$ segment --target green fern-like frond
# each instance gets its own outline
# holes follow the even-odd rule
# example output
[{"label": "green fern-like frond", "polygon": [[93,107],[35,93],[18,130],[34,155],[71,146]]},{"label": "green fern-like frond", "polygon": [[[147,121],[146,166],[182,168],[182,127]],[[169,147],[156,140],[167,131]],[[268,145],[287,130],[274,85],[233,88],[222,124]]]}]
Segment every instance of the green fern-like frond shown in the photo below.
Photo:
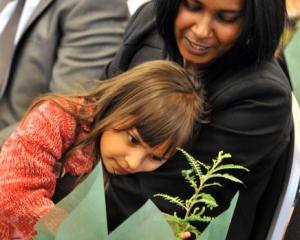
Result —
[{"label": "green fern-like frond", "polygon": [[194,234],[198,237],[200,236],[201,232],[195,227],[188,222],[186,221],[184,221],[176,216],[167,214],[164,213],[163,215],[169,224],[172,228],[175,233],[176,239],[177,240],[182,240],[180,234],[184,232],[190,232]]},{"label": "green fern-like frond", "polygon": [[217,166],[219,167],[214,168],[214,171],[213,172],[221,171],[222,170],[237,169],[244,170],[248,172],[249,172],[249,169],[246,168],[242,166],[233,164],[225,164],[221,165]]},{"label": "green fern-like frond", "polygon": [[190,215],[196,216],[197,215],[199,217],[201,217],[204,213],[206,209],[206,207],[202,206],[201,208],[197,207],[195,207]]},{"label": "green fern-like frond", "polygon": [[221,178],[225,179],[238,183],[243,184],[243,182],[237,178],[232,175],[224,173],[225,174],[213,174],[209,176],[209,179],[216,178]]},{"label": "green fern-like frond", "polygon": [[178,240],[180,239],[180,233],[187,231],[194,233],[197,237],[201,233],[192,225],[189,223],[199,222],[208,223],[213,220],[213,217],[205,215],[207,209],[211,210],[219,206],[213,195],[203,192],[204,188],[216,186],[221,187],[222,185],[214,179],[223,179],[242,184],[242,181],[232,175],[220,171],[231,170],[240,170],[249,171],[248,169],[242,166],[233,164],[223,164],[223,160],[226,159],[231,158],[231,154],[220,151],[216,159],[212,159],[212,165],[205,164],[195,158],[184,150],[179,148],[178,149],[186,158],[191,167],[190,169],[182,170],[182,174],[187,183],[194,189],[194,192],[190,198],[183,200],[178,197],[173,197],[166,194],[159,193],[154,195],[156,197],[161,197],[166,200],[179,206],[185,210],[185,215],[181,218],[177,216],[176,211],[173,216],[171,215],[167,216],[167,220],[172,227]]},{"label": "green fern-like frond", "polygon": [[225,153],[223,151],[219,151],[218,155],[216,159],[212,159],[213,164],[213,168],[215,168],[220,164],[221,164],[223,160],[227,158],[231,158],[232,157],[231,154],[227,153],[223,154]]},{"label": "green fern-like frond", "polygon": [[188,161],[189,164],[192,168],[195,173],[196,177],[197,175],[200,180],[202,174],[200,166],[199,161],[197,160],[191,155],[184,150],[180,148],[176,148],[181,152],[182,152]]},{"label": "green fern-like frond", "polygon": [[184,202],[184,200],[180,199],[178,196],[174,197],[171,196],[166,194],[158,193],[159,194],[155,194],[154,197],[160,197],[170,202],[171,203],[173,203],[179,206],[184,209],[186,209]]},{"label": "green fern-like frond", "polygon": [[204,162],[202,162],[198,160],[197,161],[199,164],[201,166],[207,171],[211,169],[211,166],[203,163]]},{"label": "green fern-like frond", "polygon": [[179,220],[181,221],[185,220],[183,221],[191,223],[194,222],[194,223],[197,222],[208,223],[214,219],[213,217],[207,216],[202,216],[200,217],[196,215],[191,215],[190,217],[186,217],[186,218]]},{"label": "green fern-like frond", "polygon": [[[195,215],[199,214],[200,210],[200,208],[199,207],[195,207],[193,210],[191,215]],[[204,210],[202,214],[204,213],[205,209]]]},{"label": "green fern-like frond", "polygon": [[211,194],[205,193],[200,193],[195,200],[195,204],[200,203],[204,203],[208,208],[212,209],[217,207],[218,205],[215,199]]},{"label": "green fern-like frond", "polygon": [[224,153],[224,151],[222,150],[220,151],[219,151],[217,159],[218,162],[222,162],[223,160],[227,158],[231,158],[233,156],[229,153]]},{"label": "green fern-like frond", "polygon": [[182,174],[188,184],[195,190],[197,189],[197,181],[195,175],[194,177],[194,173],[192,169],[187,169],[189,170],[182,170]]},{"label": "green fern-like frond", "polygon": [[221,184],[217,182],[212,182],[214,183],[208,183],[203,185],[202,189],[207,188],[205,187],[210,187],[215,186],[222,187],[222,185]]}]

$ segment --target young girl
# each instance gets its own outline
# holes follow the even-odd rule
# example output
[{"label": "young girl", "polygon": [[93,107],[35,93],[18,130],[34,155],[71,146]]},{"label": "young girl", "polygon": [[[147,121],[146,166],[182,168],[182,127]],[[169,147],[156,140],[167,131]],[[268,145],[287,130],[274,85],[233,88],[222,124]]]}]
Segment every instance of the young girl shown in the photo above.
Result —
[{"label": "young girl", "polygon": [[200,121],[203,105],[203,101],[196,86],[185,71],[179,65],[165,61],[154,61],[137,66],[131,70],[111,79],[102,82],[93,90],[84,94],[68,96],[53,94],[48,94],[37,99],[28,110],[19,126],[2,147],[0,159],[0,239],[11,239],[13,233],[19,232],[25,239],[31,239],[35,233],[33,228],[38,219],[45,215],[54,204],[52,198],[55,190],[57,177],[55,167],[58,163],[62,163],[63,174],[79,176],[90,171],[100,158],[108,174],[122,175],[140,172],[154,171],[167,161],[175,152],[177,147],[183,147],[190,137],[195,123]]}]

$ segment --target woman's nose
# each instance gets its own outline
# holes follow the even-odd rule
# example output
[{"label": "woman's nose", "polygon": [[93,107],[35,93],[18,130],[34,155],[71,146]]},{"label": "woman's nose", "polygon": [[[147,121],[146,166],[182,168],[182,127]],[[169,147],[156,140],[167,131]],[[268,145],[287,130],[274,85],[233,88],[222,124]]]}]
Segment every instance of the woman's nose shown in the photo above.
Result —
[{"label": "woman's nose", "polygon": [[196,37],[200,39],[209,37],[212,32],[212,19],[210,15],[204,13],[195,23],[192,28],[192,30]]}]

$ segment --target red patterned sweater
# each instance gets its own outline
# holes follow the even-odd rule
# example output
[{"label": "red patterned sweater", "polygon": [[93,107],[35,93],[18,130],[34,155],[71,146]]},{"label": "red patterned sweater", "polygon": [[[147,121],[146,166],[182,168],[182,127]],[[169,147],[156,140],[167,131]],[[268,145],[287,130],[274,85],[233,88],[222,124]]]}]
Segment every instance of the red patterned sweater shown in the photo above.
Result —
[{"label": "red patterned sweater", "polygon": [[[33,228],[38,219],[45,215],[54,204],[51,199],[55,189],[56,179],[53,169],[54,163],[60,160],[67,148],[79,138],[84,137],[90,130],[88,126],[81,124],[77,127],[75,118],[63,110],[55,104],[51,102],[43,102],[30,113],[22,125],[17,128],[3,146],[0,155],[0,240],[10,240],[16,231],[21,233],[25,239],[31,239],[36,234]],[[70,155],[66,161],[65,171],[74,175],[78,175],[90,171],[94,160],[91,153],[95,146],[91,145],[82,149],[78,149]],[[73,107],[74,111],[79,111],[79,107]],[[81,129],[75,136],[75,129]]]}]

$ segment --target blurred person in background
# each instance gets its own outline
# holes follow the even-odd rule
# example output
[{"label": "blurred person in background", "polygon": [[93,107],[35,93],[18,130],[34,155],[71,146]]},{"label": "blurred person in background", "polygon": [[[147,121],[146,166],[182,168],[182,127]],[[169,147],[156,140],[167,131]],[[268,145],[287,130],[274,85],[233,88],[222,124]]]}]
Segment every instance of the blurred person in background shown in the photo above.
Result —
[{"label": "blurred person in background", "polygon": [[68,92],[82,89],[77,88],[82,84],[88,88],[92,86],[94,80],[98,78],[104,67],[114,56],[121,42],[129,14],[126,0],[113,0],[109,1],[101,0],[23,0],[1,0],[0,7],[0,148],[3,143],[34,98],[39,95],[46,92]]}]

